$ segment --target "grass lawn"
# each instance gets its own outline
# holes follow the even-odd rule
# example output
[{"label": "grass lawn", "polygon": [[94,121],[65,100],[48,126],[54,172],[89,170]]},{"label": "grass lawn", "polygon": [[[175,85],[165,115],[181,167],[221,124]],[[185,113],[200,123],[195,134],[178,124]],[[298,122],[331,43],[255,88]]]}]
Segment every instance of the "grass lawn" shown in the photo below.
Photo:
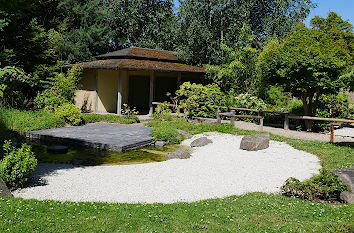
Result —
[{"label": "grass lawn", "polygon": [[97,203],[83,203],[25,200],[10,198],[0,199],[0,232],[84,232],[240,232],[349,232],[354,229],[353,219],[354,205],[337,205],[311,202],[277,195],[269,195],[256,193],[222,199],[209,200],[194,203],[156,204],[119,204]]},{"label": "grass lawn", "polygon": [[[0,198],[0,232],[56,232],[60,231],[75,232],[209,232],[354,232],[354,204],[333,204],[305,201],[274,194],[251,193],[241,196],[235,196],[222,199],[216,199],[192,203],[158,204],[124,204],[63,202],[26,200],[14,198]],[[286,142],[298,149],[318,155],[322,161],[322,167],[331,168],[354,167],[354,148],[349,146],[332,144],[323,142],[306,141],[270,135],[272,139]],[[192,124],[180,119],[175,119],[169,122],[149,122],[148,125],[157,127],[157,135],[175,140],[177,129],[185,130],[193,134],[209,131],[213,131],[236,134],[252,134],[256,131],[239,130],[228,124],[219,125],[205,124]],[[181,136],[176,140],[182,140]]]}]

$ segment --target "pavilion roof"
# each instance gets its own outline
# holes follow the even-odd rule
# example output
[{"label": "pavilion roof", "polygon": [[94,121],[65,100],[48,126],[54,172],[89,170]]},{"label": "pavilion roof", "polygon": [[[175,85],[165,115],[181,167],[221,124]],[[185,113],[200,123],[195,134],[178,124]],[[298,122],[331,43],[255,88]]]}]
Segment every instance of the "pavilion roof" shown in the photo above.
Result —
[{"label": "pavilion roof", "polygon": [[[88,69],[119,69],[138,70],[171,71],[184,72],[188,72],[205,73],[205,69],[200,67],[184,64],[184,62],[177,57],[175,52],[169,51],[144,48],[132,47],[112,52],[97,56],[98,60],[94,61],[85,62],[74,64]],[[70,67],[74,65],[69,65]]]}]

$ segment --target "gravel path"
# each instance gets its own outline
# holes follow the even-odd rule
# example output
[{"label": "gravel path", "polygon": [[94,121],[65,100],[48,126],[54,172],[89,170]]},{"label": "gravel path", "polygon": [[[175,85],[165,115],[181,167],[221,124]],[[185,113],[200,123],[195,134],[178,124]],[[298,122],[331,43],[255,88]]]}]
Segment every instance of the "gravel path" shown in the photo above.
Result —
[{"label": "gravel path", "polygon": [[[34,178],[42,182],[14,192],[15,197],[69,201],[94,201],[132,203],[169,203],[181,201],[190,202],[212,198],[218,198],[250,192],[256,192],[275,193],[288,177],[295,177],[301,180],[309,178],[320,169],[319,161],[317,157],[306,152],[297,150],[282,142],[271,141],[269,148],[256,152],[240,151],[239,146],[242,136],[238,136],[226,134],[210,133],[206,136],[214,142],[206,146],[195,149],[190,159],[181,160],[175,159],[163,162],[144,164],[85,167],[74,167],[70,165],[56,165],[40,164],[34,174]],[[189,145],[192,139],[183,142],[184,145]],[[202,136],[197,134],[193,139]]]}]

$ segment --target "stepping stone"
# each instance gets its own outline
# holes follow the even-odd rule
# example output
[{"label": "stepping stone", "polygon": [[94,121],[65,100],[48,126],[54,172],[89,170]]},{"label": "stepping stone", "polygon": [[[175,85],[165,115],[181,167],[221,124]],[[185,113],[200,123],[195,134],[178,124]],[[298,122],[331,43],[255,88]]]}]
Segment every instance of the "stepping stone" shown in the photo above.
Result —
[{"label": "stepping stone", "polygon": [[212,141],[206,137],[203,137],[199,138],[195,140],[192,142],[191,142],[190,146],[193,147],[201,147],[206,145],[212,143]]},{"label": "stepping stone", "polygon": [[175,159],[187,159],[191,157],[190,153],[187,150],[183,149],[178,149],[170,153],[166,156],[166,160]]}]

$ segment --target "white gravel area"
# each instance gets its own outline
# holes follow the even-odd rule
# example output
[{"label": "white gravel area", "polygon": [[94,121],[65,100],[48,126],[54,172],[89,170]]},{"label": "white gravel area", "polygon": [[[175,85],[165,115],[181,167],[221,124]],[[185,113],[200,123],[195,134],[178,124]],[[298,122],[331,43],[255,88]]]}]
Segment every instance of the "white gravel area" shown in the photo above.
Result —
[{"label": "white gravel area", "polygon": [[208,133],[201,135],[197,135],[190,139],[184,141],[182,145],[189,145],[192,140],[205,135],[214,143],[193,150],[192,157],[188,159],[174,159],[163,162],[143,164],[82,167],[74,167],[70,165],[61,165],[39,164],[34,174],[34,178],[42,180],[43,184],[16,190],[13,196],[29,199],[71,201],[77,201],[135,203],[156,203],[191,202],[213,198],[220,198],[233,195],[239,195],[251,192],[276,193],[287,178],[294,177],[304,180],[318,173],[321,166],[317,157],[306,152],[297,150],[285,143],[281,142],[271,141],[269,148],[255,152],[244,151],[239,149],[242,136],[214,133]]}]

